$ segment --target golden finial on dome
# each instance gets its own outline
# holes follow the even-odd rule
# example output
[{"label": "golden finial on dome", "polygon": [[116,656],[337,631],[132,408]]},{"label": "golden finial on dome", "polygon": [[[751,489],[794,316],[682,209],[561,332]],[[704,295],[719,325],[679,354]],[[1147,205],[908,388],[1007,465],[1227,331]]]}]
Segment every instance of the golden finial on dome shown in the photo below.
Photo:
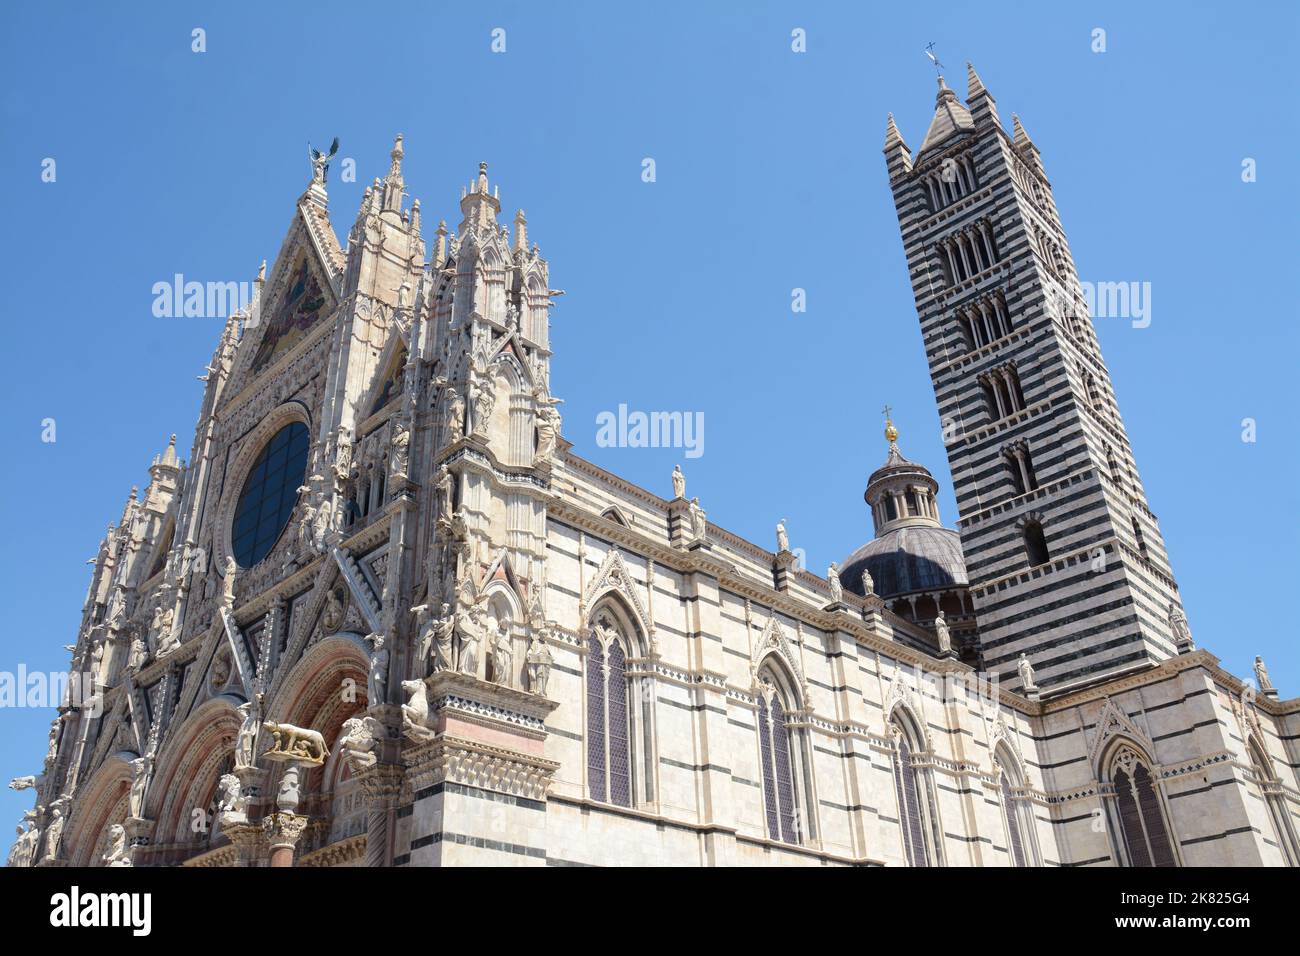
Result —
[{"label": "golden finial on dome", "polygon": [[891,406],[887,405],[882,410],[886,420],[885,437],[891,444],[895,443],[898,437],[898,431],[894,425],[891,417],[892,411]]}]

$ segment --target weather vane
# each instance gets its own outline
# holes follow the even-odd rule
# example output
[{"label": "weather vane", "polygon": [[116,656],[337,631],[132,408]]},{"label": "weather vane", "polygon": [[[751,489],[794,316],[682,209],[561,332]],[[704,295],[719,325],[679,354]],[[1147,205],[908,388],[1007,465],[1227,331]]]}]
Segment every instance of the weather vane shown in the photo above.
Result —
[{"label": "weather vane", "polygon": [[930,60],[935,68],[937,73],[940,73],[944,67],[933,51],[935,45],[932,40],[927,45],[924,52]]}]

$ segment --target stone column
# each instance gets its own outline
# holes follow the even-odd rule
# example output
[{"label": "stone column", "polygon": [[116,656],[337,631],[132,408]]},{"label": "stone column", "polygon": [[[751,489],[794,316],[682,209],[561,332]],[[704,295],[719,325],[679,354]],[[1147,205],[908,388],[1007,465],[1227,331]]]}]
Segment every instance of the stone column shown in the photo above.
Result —
[{"label": "stone column", "polygon": [[274,867],[293,867],[296,846],[309,820],[306,816],[284,811],[275,811],[264,823],[266,840],[269,846],[269,866]]},{"label": "stone column", "polygon": [[244,867],[253,867],[259,865],[265,849],[263,828],[260,824],[244,823],[223,824],[222,831],[236,848],[238,856],[235,866]]},{"label": "stone column", "polygon": [[393,821],[404,775],[404,768],[396,765],[378,763],[355,774],[367,798],[367,820],[366,867],[388,867],[393,865]]}]

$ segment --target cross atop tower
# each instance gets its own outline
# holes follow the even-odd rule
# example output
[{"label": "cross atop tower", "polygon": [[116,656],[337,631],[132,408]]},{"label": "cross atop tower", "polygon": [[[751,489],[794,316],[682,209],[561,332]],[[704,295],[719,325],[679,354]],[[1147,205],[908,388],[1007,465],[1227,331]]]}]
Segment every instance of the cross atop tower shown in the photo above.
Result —
[{"label": "cross atop tower", "polygon": [[926,46],[924,52],[930,60],[935,68],[937,74],[941,74],[944,67],[933,51],[935,45],[932,40]]}]

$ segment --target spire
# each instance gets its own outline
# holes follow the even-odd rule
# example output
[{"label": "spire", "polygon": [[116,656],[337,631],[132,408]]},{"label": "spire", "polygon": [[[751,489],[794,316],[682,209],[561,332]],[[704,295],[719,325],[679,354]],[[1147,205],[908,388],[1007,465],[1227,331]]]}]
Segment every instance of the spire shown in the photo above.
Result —
[{"label": "spire", "polygon": [[446,261],[448,244],[447,240],[448,236],[448,232],[445,220],[440,220],[436,232],[436,236],[433,257],[433,267],[438,269],[442,268]]},{"label": "spire", "polygon": [[970,112],[961,104],[952,90],[948,88],[943,77],[939,75],[935,114],[918,153],[923,153],[929,148],[947,140],[950,136],[974,129],[974,122]]},{"label": "spire", "polygon": [[1001,123],[993,97],[983,84],[972,63],[967,61],[968,81],[967,105],[976,126],[982,129],[992,126],[1000,129]]},{"label": "spire", "polygon": [[891,180],[911,170],[912,159],[910,150],[899,132],[892,113],[888,113],[886,136],[883,151],[886,157],[887,167]]},{"label": "spire", "polygon": [[390,169],[384,181],[383,190],[383,209],[396,211],[400,210],[403,196],[405,192],[401,166],[404,155],[403,140],[403,135],[399,133],[395,138],[395,142],[390,154]]},{"label": "spire", "polygon": [[908,148],[899,131],[892,112],[887,115],[887,128],[884,149],[887,152],[896,147],[900,146],[906,151]]},{"label": "spire", "polygon": [[1022,156],[1028,163],[1039,171],[1043,172],[1043,166],[1038,148],[1033,142],[1022,125],[1019,116],[1013,113],[1013,146],[1019,150]]},{"label": "spire", "polygon": [[514,219],[515,232],[513,248],[516,252],[527,253],[527,228],[525,215],[523,209],[518,209]]},{"label": "spire", "polygon": [[179,460],[177,456],[175,447],[176,441],[176,435],[173,433],[170,437],[169,443],[161,458],[160,462],[163,466],[171,468],[179,468]]},{"label": "spire", "polygon": [[1022,125],[1018,114],[1013,113],[1013,142],[1016,147],[1021,148],[1034,145]]},{"label": "spire", "polygon": [[488,167],[486,162],[480,162],[478,175],[463,196],[460,203],[464,218],[458,230],[462,235],[470,228],[490,229],[494,233],[498,231],[496,218],[501,206],[495,192],[489,191]]}]

